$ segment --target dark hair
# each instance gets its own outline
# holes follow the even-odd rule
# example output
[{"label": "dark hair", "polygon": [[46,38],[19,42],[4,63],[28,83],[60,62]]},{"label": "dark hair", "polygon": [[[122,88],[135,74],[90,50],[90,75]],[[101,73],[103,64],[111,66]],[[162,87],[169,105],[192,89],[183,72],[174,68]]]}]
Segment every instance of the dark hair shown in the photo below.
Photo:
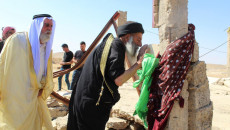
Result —
[{"label": "dark hair", "polygon": [[64,48],[68,48],[68,45],[64,43],[65,44],[62,44],[63,49]]},{"label": "dark hair", "polygon": [[82,42],[81,40],[80,45],[84,45],[82,44],[86,45],[86,44],[83,40]]}]

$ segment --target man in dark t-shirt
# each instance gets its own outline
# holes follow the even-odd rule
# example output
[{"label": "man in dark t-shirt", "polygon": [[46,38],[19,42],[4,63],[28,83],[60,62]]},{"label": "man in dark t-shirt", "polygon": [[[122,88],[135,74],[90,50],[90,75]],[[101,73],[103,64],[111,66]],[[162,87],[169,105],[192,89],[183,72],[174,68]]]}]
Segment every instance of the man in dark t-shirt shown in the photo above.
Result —
[{"label": "man in dark t-shirt", "polygon": [[[71,64],[73,63],[72,58],[73,60],[73,55],[72,51],[70,51],[67,44],[63,44],[62,47],[63,51],[65,52],[63,57],[63,61],[59,64],[62,65],[61,70],[63,70],[71,68]],[[68,72],[66,75],[65,73],[65,81],[67,85],[68,88],[66,89],[70,90],[69,74]],[[58,84],[59,88],[58,90],[60,91],[62,87],[62,77],[64,76],[60,76],[59,78],[58,76]]]},{"label": "man in dark t-shirt", "polygon": [[[80,48],[81,50],[76,51],[74,57],[74,62],[75,64],[79,61],[86,51],[85,50],[86,45],[84,41],[83,40],[80,44]],[[81,71],[83,67],[83,66],[80,68],[79,68],[73,72],[71,86],[70,90],[71,89],[72,91],[75,86],[76,88],[76,85],[79,79],[81,72]]]},{"label": "man in dark t-shirt", "polygon": [[[144,32],[141,23],[132,22],[121,26],[117,29],[118,38],[112,39],[110,33],[103,39],[102,43],[97,46],[90,54],[86,60],[79,79],[77,86],[73,89],[69,105],[69,114],[67,126],[67,130],[104,130],[107,121],[108,121],[111,109],[114,104],[119,101],[120,95],[118,91],[118,87],[120,86],[135,74],[137,70],[141,68],[143,59],[143,53],[139,53],[139,58],[137,62],[126,71],[124,67],[125,53],[128,54],[135,55],[137,50],[138,46],[142,46],[142,35]],[[102,62],[106,59],[101,60],[102,58],[102,52],[104,55],[104,48],[108,53],[107,62]],[[104,77],[102,74],[101,69],[101,65],[105,66]],[[104,46],[112,41],[110,49]]]}]

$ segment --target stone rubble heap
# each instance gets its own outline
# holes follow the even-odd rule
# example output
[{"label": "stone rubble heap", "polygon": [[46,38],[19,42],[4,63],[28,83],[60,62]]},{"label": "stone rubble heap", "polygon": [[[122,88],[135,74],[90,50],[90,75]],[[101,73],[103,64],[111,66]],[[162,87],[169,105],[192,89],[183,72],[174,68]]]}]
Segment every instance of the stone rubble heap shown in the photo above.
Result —
[{"label": "stone rubble heap", "polygon": [[[132,114],[135,107],[133,105],[132,110],[131,114],[129,111],[130,109],[126,111],[124,109],[120,108],[118,108],[120,104],[123,106],[125,105],[120,103],[117,104],[119,105],[115,105],[111,112],[109,121],[107,122],[106,127],[107,130],[144,130],[143,123],[137,116],[133,116]],[[47,100],[47,104],[52,118],[52,123],[55,130],[65,130],[67,129],[68,111],[68,107],[59,102],[53,98],[49,97]],[[69,99],[70,99],[71,93],[61,92],[59,92],[59,94]]]},{"label": "stone rubble heap", "polygon": [[[47,100],[48,109],[49,109],[51,117],[52,117],[52,124],[55,130],[66,130],[67,128],[68,112],[69,114],[68,109],[68,107],[63,104],[59,102],[55,99],[51,97],[50,96]],[[70,97],[70,93],[61,94],[64,92],[60,92],[62,93],[58,93],[65,97],[69,99]]]}]

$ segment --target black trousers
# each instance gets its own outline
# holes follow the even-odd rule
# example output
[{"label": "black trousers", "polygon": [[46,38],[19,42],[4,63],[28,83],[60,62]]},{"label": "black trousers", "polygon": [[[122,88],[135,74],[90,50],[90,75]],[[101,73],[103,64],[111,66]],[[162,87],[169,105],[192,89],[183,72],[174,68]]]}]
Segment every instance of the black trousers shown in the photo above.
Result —
[{"label": "black trousers", "polygon": [[104,130],[105,128],[106,122],[108,121],[110,114],[110,113],[112,106],[111,104],[101,104],[98,106],[96,106],[96,102],[95,100],[87,99],[82,99],[79,101],[75,100],[74,102],[73,100],[74,96],[72,97],[71,95],[71,98],[69,108],[69,114],[67,126],[67,130]]}]

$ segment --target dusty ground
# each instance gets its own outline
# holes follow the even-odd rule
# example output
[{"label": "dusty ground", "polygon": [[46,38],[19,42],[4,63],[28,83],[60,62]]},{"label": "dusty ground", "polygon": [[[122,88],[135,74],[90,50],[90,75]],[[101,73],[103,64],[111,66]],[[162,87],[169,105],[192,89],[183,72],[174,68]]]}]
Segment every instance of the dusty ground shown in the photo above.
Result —
[{"label": "dusty ground", "polygon": [[228,77],[227,73],[226,68],[224,65],[220,65],[208,64],[207,67],[207,74],[209,78],[209,84],[211,96],[211,100],[212,100],[214,106],[213,107],[213,130],[229,130],[230,128],[230,86],[216,85],[212,84],[221,78],[225,78]]},{"label": "dusty ground", "polygon": [[[226,69],[224,65],[220,65],[208,64],[207,67],[207,75],[208,75],[210,91],[211,95],[211,99],[213,103],[214,107],[213,108],[213,121],[212,128],[214,130],[226,130],[230,129],[230,86],[216,85],[212,84],[215,82],[220,78],[224,78],[228,77],[227,74]],[[132,87],[132,83],[130,79],[129,81],[119,88],[119,91],[121,95],[121,100],[113,107],[115,108],[119,108],[126,111],[131,114],[134,112],[136,102],[138,101],[138,97],[135,89],[133,88]],[[58,86],[57,82],[57,78],[54,79],[55,86],[54,90],[57,90]],[[61,66],[57,64],[54,64],[54,71],[60,70],[57,68]],[[66,85],[64,81],[64,76],[63,78],[63,84],[62,88],[65,90],[67,89]],[[72,77],[72,71],[69,78],[71,83]],[[57,63],[61,58],[57,60],[53,62]]]}]

